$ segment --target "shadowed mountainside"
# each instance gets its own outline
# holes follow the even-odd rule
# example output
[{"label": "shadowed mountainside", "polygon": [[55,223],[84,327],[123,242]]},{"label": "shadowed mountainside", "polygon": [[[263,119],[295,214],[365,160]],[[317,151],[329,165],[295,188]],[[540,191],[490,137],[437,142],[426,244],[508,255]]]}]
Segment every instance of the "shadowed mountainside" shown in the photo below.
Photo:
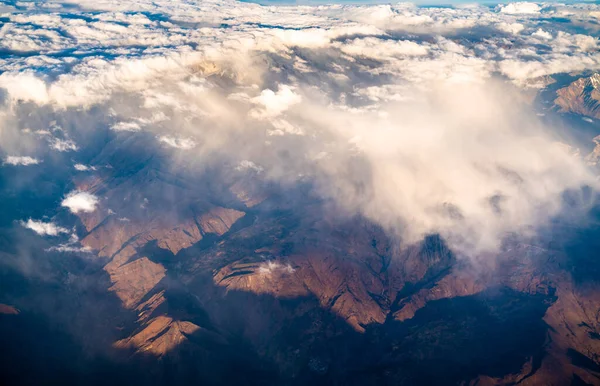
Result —
[{"label": "shadowed mountainside", "polygon": [[[276,187],[252,171],[240,171],[208,165],[202,171],[170,167],[167,159],[150,151],[148,137],[123,135],[116,141],[109,141],[90,155],[89,163],[96,170],[74,176],[61,169],[23,194],[0,182],[7,214],[0,228],[0,345],[0,374],[3,384],[179,384],[384,385],[462,384],[479,385],[600,384],[600,288],[597,281],[600,226],[591,223],[584,229],[557,223],[535,239],[509,238],[496,256],[477,256],[473,261],[455,255],[438,235],[430,235],[415,245],[404,244],[361,216],[347,216],[334,205],[313,197],[310,186]],[[55,216],[77,228],[78,240],[89,252],[65,253],[50,249],[51,241],[35,237],[12,221],[52,215],[46,208],[58,202],[67,187],[91,193],[100,198],[95,211],[74,216],[64,211]],[[593,77],[558,91],[557,104],[573,113],[588,114],[573,107]],[[9,179],[23,178],[25,188],[39,179],[2,170]]]}]

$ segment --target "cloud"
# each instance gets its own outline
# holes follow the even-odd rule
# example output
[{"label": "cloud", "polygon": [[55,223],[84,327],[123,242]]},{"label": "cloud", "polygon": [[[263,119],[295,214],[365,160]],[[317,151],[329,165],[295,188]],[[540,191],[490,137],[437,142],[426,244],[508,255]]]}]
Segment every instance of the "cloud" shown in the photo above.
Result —
[{"label": "cloud", "polygon": [[192,139],[188,138],[177,137],[165,135],[158,137],[159,142],[175,148],[186,150],[192,149],[196,146],[196,142]]},{"label": "cloud", "polygon": [[[543,87],[557,73],[600,70],[600,55],[594,29],[596,6],[540,5],[533,3],[513,3],[494,7],[419,7],[409,4],[381,5],[324,5],[316,7],[263,7],[240,2],[116,2],[105,0],[78,2],[81,11],[59,5],[50,13],[37,4],[10,16],[14,31],[3,36],[4,49],[26,50],[26,57],[7,56],[1,60],[0,88],[4,99],[0,119],[7,129],[0,134],[4,155],[9,142],[20,146],[22,137],[60,151],[87,150],[86,138],[108,138],[110,147],[132,152],[113,167],[129,168],[137,157],[151,157],[165,147],[191,151],[172,151],[166,156],[173,170],[189,170],[188,165],[220,165],[259,172],[248,175],[292,192],[298,183],[312,184],[314,193],[336,206],[340,213],[367,217],[404,242],[413,242],[430,233],[440,233],[454,249],[470,254],[497,249],[505,235],[513,231],[529,235],[561,212],[563,192],[597,184],[582,160],[556,146],[551,123],[539,120],[538,114],[551,113],[524,102],[530,87]],[[84,191],[73,191],[61,203],[75,213],[94,211],[99,199]],[[149,210],[161,200],[149,194],[151,201],[137,198],[135,207]],[[63,132],[48,131],[52,121],[60,122]],[[167,22],[146,16],[149,9]],[[89,165],[75,164],[77,171],[89,170]],[[558,15],[574,23],[553,22]],[[109,149],[97,157],[111,160]],[[140,132],[135,135],[117,135],[121,131]],[[45,130],[44,141],[34,134]]]},{"label": "cloud", "polygon": [[414,242],[431,233],[440,233],[455,250],[467,253],[497,249],[504,235],[515,232],[525,235],[561,211],[561,196],[566,189],[578,189],[583,185],[597,186],[594,177],[577,159],[553,144],[552,138],[545,135],[541,123],[518,102],[509,100],[514,91],[501,84],[488,82],[483,85],[471,84],[459,88],[446,86],[408,102],[390,102],[383,116],[377,111],[361,111],[350,117],[344,110],[302,106],[302,110],[314,117],[320,117],[319,122],[337,136],[340,143],[348,142],[348,149],[342,152],[338,150],[320,164],[326,174],[321,177],[322,194],[331,197],[349,212],[359,212],[388,229],[395,229],[404,241]]},{"label": "cloud", "polygon": [[119,122],[111,126],[111,130],[116,131],[123,131],[136,132],[141,130],[141,128],[139,124],[135,122]]},{"label": "cloud", "polygon": [[252,170],[258,173],[261,173],[264,169],[253,162],[248,160],[242,160],[238,166],[237,165],[236,170],[242,171],[245,170]]},{"label": "cloud", "polygon": [[273,129],[266,130],[268,135],[274,135],[279,136],[288,134],[299,135],[304,135],[305,133],[301,127],[292,125],[292,124],[284,119],[274,119],[270,122],[273,127]]},{"label": "cloud", "polygon": [[26,166],[39,164],[41,161],[35,158],[33,158],[29,156],[9,156],[4,159],[4,164],[13,165],[13,166],[22,165]]},{"label": "cloud", "polygon": [[46,249],[47,252],[51,252],[72,253],[91,253],[92,249],[86,246],[80,246],[69,244],[58,244],[60,245],[49,247],[51,248]]},{"label": "cloud", "polygon": [[39,235],[57,236],[61,233],[70,233],[67,229],[59,226],[52,222],[45,222],[28,219],[27,222],[21,221],[21,225],[26,228],[34,231]]},{"label": "cloud", "polygon": [[541,8],[538,4],[531,2],[514,2],[516,3],[511,3],[504,5],[500,5],[499,8],[501,13],[510,14],[537,14],[541,12]]},{"label": "cloud", "polygon": [[68,208],[72,213],[76,214],[82,212],[94,212],[98,203],[98,198],[90,193],[76,190],[67,194],[61,203],[61,206]]},{"label": "cloud", "polygon": [[88,254],[93,252],[93,249],[88,246],[82,246],[76,233],[71,233],[68,241],[45,249],[46,252],[74,253],[84,253]]},{"label": "cloud", "polygon": [[75,143],[75,142],[69,139],[52,138],[51,142],[50,143],[51,148],[52,148],[60,152],[74,151],[78,151],[78,147]]},{"label": "cloud", "polygon": [[552,39],[552,35],[548,32],[543,30],[544,29],[539,28],[536,32],[533,33],[533,37],[534,36],[544,39]]},{"label": "cloud", "polygon": [[252,98],[250,101],[259,107],[253,110],[249,113],[252,117],[261,119],[275,117],[281,114],[292,106],[302,102],[302,97],[294,91],[293,87],[286,85],[278,85],[278,89],[275,93],[272,89],[266,89],[261,92],[259,96]]},{"label": "cloud", "polygon": [[270,275],[278,273],[279,274],[291,274],[295,272],[294,268],[289,264],[283,264],[273,261],[269,261],[261,264],[258,269],[259,274],[264,275]]},{"label": "cloud", "polygon": [[502,31],[516,35],[525,29],[524,25],[520,23],[513,23],[501,22],[497,24],[497,28],[501,30]]},{"label": "cloud", "polygon": [[399,57],[423,56],[429,53],[429,44],[420,44],[415,42],[403,40],[397,40],[381,39],[370,37],[368,38],[357,38],[350,42],[338,43],[341,51],[347,54],[360,57],[362,56],[382,60],[392,60]]},{"label": "cloud", "polygon": [[96,168],[92,166],[90,166],[86,165],[78,163],[74,165],[74,168],[78,171],[83,171],[96,170]]}]

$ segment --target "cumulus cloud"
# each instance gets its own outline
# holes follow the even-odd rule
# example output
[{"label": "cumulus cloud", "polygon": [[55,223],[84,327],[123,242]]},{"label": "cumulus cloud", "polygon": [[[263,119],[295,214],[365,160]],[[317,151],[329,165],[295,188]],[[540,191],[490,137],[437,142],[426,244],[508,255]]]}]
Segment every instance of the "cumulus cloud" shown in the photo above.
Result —
[{"label": "cumulus cloud", "polygon": [[39,235],[57,236],[61,233],[70,233],[67,229],[59,226],[52,222],[45,222],[29,219],[25,222],[21,221],[22,226],[35,232]]},{"label": "cumulus cloud", "polygon": [[544,29],[539,28],[536,32],[533,33],[533,37],[534,36],[544,39],[552,39],[552,35],[548,32],[543,30]]},{"label": "cumulus cloud", "polygon": [[61,206],[68,208],[72,213],[76,214],[82,212],[94,212],[99,201],[97,197],[87,192],[75,190],[67,194],[61,203]]},{"label": "cumulus cloud", "polygon": [[28,156],[9,156],[4,159],[4,164],[13,165],[13,166],[22,165],[26,166],[39,164],[41,161],[35,158]]},{"label": "cumulus cloud", "polygon": [[302,101],[302,97],[294,91],[293,87],[286,85],[279,85],[276,92],[270,89],[263,90],[259,95],[251,99],[251,102],[258,106],[257,108],[251,111],[251,115],[256,118],[268,118],[278,116],[292,106],[301,102]]},{"label": "cumulus cloud", "polygon": [[[550,125],[539,120],[535,106],[525,103],[523,87],[543,87],[550,75],[600,69],[599,43],[593,31],[585,32],[597,9],[592,5],[581,9],[567,5],[542,6],[534,3],[513,3],[495,7],[418,7],[410,4],[301,7],[263,7],[235,1],[211,2],[120,2],[105,0],[79,2],[79,6],[94,13],[58,8],[50,14],[33,3],[30,10],[9,15],[15,29],[3,37],[3,48],[28,51],[27,58],[2,58],[0,86],[7,99],[2,118],[12,138],[21,138],[21,127],[30,127],[31,134],[45,129],[42,121],[58,120],[65,133],[46,132],[51,150],[76,151],[91,130],[104,130],[110,141],[123,141],[125,148],[144,140],[144,156],[156,150],[153,145],[190,151],[168,151],[175,170],[180,162],[223,163],[241,171],[254,170],[253,176],[291,189],[299,182],[313,184],[315,192],[347,213],[363,215],[406,242],[417,241],[428,233],[440,233],[455,249],[470,253],[497,248],[506,233],[530,234],[560,212],[563,192],[597,183],[583,161],[556,145]],[[75,213],[94,211],[99,198],[82,190],[68,193],[61,204]],[[556,15],[572,18],[580,28],[550,21]],[[150,194],[138,207],[149,210],[156,201]],[[170,21],[160,22],[146,16],[149,8]],[[89,166],[76,164],[76,170],[88,170]],[[115,134],[123,131],[140,132],[135,135]]]},{"label": "cumulus cloud", "polygon": [[516,3],[511,3],[504,5],[500,5],[499,8],[501,13],[510,14],[536,14],[540,12],[541,8],[539,5],[533,2],[514,2]]},{"label": "cumulus cloud", "polygon": [[525,28],[524,24],[518,23],[513,23],[501,22],[497,24],[497,28],[501,30],[502,31],[513,34],[517,34],[524,30]]}]

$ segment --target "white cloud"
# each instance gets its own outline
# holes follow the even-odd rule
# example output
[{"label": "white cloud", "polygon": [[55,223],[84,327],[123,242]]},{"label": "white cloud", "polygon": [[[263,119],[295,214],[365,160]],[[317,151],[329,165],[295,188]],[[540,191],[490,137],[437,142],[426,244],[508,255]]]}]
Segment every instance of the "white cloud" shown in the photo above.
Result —
[{"label": "white cloud", "polygon": [[252,170],[258,173],[261,173],[264,169],[253,162],[248,160],[244,160],[240,162],[240,164],[235,169],[240,171],[247,170]]},{"label": "white cloud", "polygon": [[190,138],[176,137],[167,135],[163,135],[158,137],[159,142],[163,143],[171,147],[186,150],[192,149],[196,146],[196,142]]},{"label": "white cloud", "polygon": [[[595,181],[579,160],[554,148],[550,127],[536,120],[534,108],[522,102],[520,86],[547,85],[547,75],[600,69],[600,56],[593,26],[593,7],[515,3],[495,7],[420,7],[409,4],[381,5],[324,5],[316,7],[265,7],[239,2],[98,1],[79,1],[78,6],[95,12],[79,19],[77,10],[48,12],[33,2],[29,11],[11,14],[12,27],[0,44],[5,49],[27,50],[26,58],[9,56],[0,60],[0,87],[8,102],[0,118],[7,128],[0,133],[2,150],[24,138],[40,142],[37,136],[20,132],[24,126],[32,133],[44,133],[52,148],[63,151],[79,149],[70,138],[83,138],[93,130],[144,131],[138,135],[114,138],[126,147],[148,138],[161,145],[189,151],[168,152],[175,167],[186,161],[228,162],[240,170],[260,170],[260,177],[291,186],[300,179],[314,183],[315,191],[350,213],[364,215],[404,240],[414,241],[428,233],[440,232],[457,250],[495,248],[507,231],[530,231],[560,211],[561,193]],[[71,192],[61,204],[75,213],[95,210],[99,199],[85,192]],[[573,19],[577,33],[567,24],[538,19],[545,13]],[[170,21],[160,23],[139,13],[150,10]],[[59,121],[64,131],[48,131],[46,121]],[[89,165],[75,164],[77,171],[89,170]],[[148,208],[148,199],[133,205]],[[60,58],[55,52],[76,52]]]},{"label": "white cloud", "polygon": [[260,107],[251,111],[251,116],[257,118],[268,118],[275,117],[281,114],[292,106],[302,102],[302,97],[294,91],[294,88],[287,85],[279,85],[276,93],[270,89],[263,90],[259,96],[251,99],[251,102],[259,106]]},{"label": "white cloud", "polygon": [[267,134],[271,136],[272,135],[278,135],[276,136],[288,134],[297,135],[304,135],[305,133],[301,127],[292,125],[291,123],[283,119],[274,119],[270,122],[274,129],[272,130],[267,130]]},{"label": "white cloud", "polygon": [[51,252],[74,253],[90,253],[93,251],[90,247],[71,244],[67,243],[68,244],[59,244],[58,246],[54,246],[47,249],[46,250],[47,252]]},{"label": "white cloud", "polygon": [[350,42],[338,43],[336,46],[340,47],[341,51],[349,55],[361,57],[361,56],[384,60],[392,60],[398,57],[423,56],[429,54],[429,48],[427,44],[419,44],[411,41],[401,40],[385,40],[377,38],[370,37],[366,38],[356,38]]},{"label": "white cloud", "polygon": [[283,264],[273,261],[268,261],[260,264],[258,270],[259,274],[264,275],[271,275],[276,273],[281,274],[291,274],[295,272],[294,268],[289,264]]},{"label": "white cloud", "polygon": [[61,233],[70,233],[67,229],[59,226],[52,222],[45,222],[28,219],[27,222],[21,221],[21,225],[26,228],[31,229],[39,235],[57,236]]},{"label": "white cloud", "polygon": [[17,100],[31,101],[37,103],[47,103],[50,101],[45,82],[41,79],[37,77],[30,72],[26,73],[14,73],[6,72],[0,75],[0,86],[10,91],[9,94],[12,99]]},{"label": "white cloud", "polygon": [[116,131],[122,131],[137,132],[141,130],[139,123],[133,122],[119,122],[111,126],[111,130]]},{"label": "white cloud", "polygon": [[96,170],[96,168],[92,166],[90,166],[86,165],[78,163],[74,165],[74,168],[78,171],[83,171]]},{"label": "white cloud", "polygon": [[52,148],[60,152],[74,151],[78,151],[78,147],[73,140],[67,139],[53,138],[50,143],[51,147]]},{"label": "white cloud", "polygon": [[76,214],[82,212],[94,212],[99,201],[97,197],[87,192],[76,190],[71,192],[65,197],[61,203],[61,206],[66,207],[72,212]]},{"label": "white cloud", "polygon": [[516,3],[511,3],[504,5],[500,5],[499,8],[501,13],[510,14],[536,14],[540,12],[542,8],[538,4],[531,2],[514,2]]},{"label": "white cloud", "polygon": [[544,39],[552,39],[552,35],[548,32],[543,30],[544,29],[539,28],[539,29],[531,35]]},{"label": "white cloud", "polygon": [[497,28],[503,31],[508,33],[515,34],[515,35],[519,33],[525,29],[524,25],[520,23],[513,23],[501,22],[497,24]]},{"label": "white cloud", "polygon": [[23,166],[34,165],[39,164],[41,161],[35,158],[33,158],[29,156],[7,156],[4,161],[5,164],[17,166],[18,165],[25,165]]}]

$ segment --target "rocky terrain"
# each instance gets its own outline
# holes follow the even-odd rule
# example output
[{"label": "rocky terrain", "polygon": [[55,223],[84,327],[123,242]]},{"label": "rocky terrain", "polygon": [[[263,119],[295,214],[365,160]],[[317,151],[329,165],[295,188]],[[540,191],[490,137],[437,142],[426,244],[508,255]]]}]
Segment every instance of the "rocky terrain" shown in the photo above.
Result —
[{"label": "rocky terrain", "polygon": [[43,0],[0,3],[0,386],[258,385],[263,386],[600,385],[600,5],[599,1],[557,2],[420,1],[416,2],[293,0]]},{"label": "rocky terrain", "polygon": [[[0,337],[3,384],[125,384],[136,383],[161,384],[246,384],[419,385],[430,384],[497,385],[600,385],[600,265],[596,259],[600,229],[594,220],[584,226],[554,224],[534,239],[509,238],[498,255],[469,260],[452,252],[438,235],[430,235],[417,244],[404,244],[361,216],[345,216],[333,205],[313,196],[310,186],[276,187],[247,172],[225,172],[217,167],[191,177],[186,169],[173,170],[159,157],[144,157],[144,137],[125,139],[126,147],[109,141],[89,163],[97,170],[68,180],[73,187],[101,198],[95,211],[72,217],[86,258],[55,256],[42,276],[20,275],[10,267],[1,269]],[[557,92],[556,105],[565,111],[598,118],[597,75],[578,80]],[[7,255],[19,253],[12,246],[16,235],[4,232],[2,241]]]},{"label": "rocky terrain", "polygon": [[573,113],[595,118],[600,120],[600,73],[595,73],[588,77],[582,77],[576,80],[567,86],[557,91],[557,97],[554,101],[555,105],[559,107],[560,111]]},{"label": "rocky terrain", "polygon": [[[85,235],[80,242],[95,251],[107,275],[106,292],[115,294],[124,313],[136,315],[127,322],[109,327],[120,331],[110,343],[110,366],[129,362],[129,370],[149,366],[150,382],[168,378],[181,383],[204,380],[217,384],[232,379],[229,368],[215,365],[215,358],[257,374],[248,384],[303,384],[309,381],[321,384],[503,384],[597,384],[599,380],[600,292],[594,280],[578,282],[573,270],[578,266],[568,251],[553,249],[551,239],[533,244],[509,242],[492,267],[472,267],[456,257],[437,236],[431,236],[418,245],[397,245],[379,228],[360,218],[341,218],[308,195],[293,204],[273,195],[254,206],[199,203],[192,194],[181,192],[174,195],[190,197],[177,207],[179,218],[170,222],[159,221],[162,212],[148,201],[145,215],[115,204],[122,201],[119,181],[108,174],[87,185],[80,180],[79,185],[107,198],[93,215],[80,215]],[[145,168],[132,177],[142,184],[159,184],[142,191],[184,189],[165,178],[158,180]],[[302,205],[302,214],[293,208]],[[244,352],[243,360],[234,354]],[[28,318],[22,314],[11,318]]]},{"label": "rocky terrain", "polygon": [[3,304],[0,304],[0,314],[11,315],[18,315],[19,311],[15,308],[11,306]]}]

